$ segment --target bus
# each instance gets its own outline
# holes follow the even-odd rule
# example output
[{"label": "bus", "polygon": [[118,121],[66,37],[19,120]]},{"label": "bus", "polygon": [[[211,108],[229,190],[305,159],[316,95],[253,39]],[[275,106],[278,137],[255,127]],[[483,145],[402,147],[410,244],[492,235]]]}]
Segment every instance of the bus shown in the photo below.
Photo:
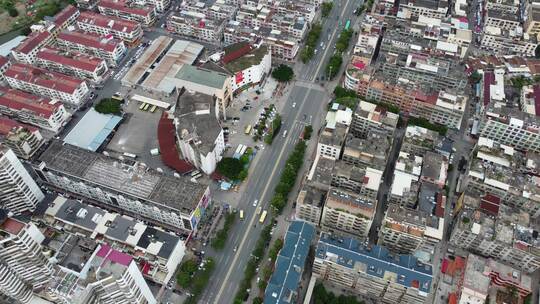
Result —
[{"label": "bus", "polygon": [[259,221],[261,224],[264,223],[265,219],[267,215],[267,211],[265,210],[264,210],[261,215]]},{"label": "bus", "polygon": [[244,218],[244,211],[242,210],[240,210],[239,217],[240,215],[240,220],[243,220]]},{"label": "bus", "polygon": [[345,26],[345,28],[343,29],[348,30],[350,27],[350,22],[351,24],[350,20],[347,20]]},{"label": "bus", "polygon": [[245,134],[248,135],[251,133],[252,126],[251,125],[247,125],[249,126],[246,126],[245,130]]},{"label": "bus", "polygon": [[139,110],[143,110],[143,109],[146,105],[146,103],[141,103],[140,108],[139,106]]},{"label": "bus", "polygon": [[154,113],[156,111],[157,107],[156,105],[153,105],[151,109],[150,110],[151,113]]},{"label": "bus", "polygon": [[147,111],[150,106],[150,104],[146,104],[143,109],[143,111]]}]

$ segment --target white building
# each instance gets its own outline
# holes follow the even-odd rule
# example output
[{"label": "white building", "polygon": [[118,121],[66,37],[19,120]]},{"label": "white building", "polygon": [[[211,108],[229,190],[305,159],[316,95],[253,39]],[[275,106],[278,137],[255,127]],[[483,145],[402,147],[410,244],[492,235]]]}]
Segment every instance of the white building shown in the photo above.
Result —
[{"label": "white building", "polygon": [[271,51],[264,45],[254,49],[247,43],[241,43],[243,42],[231,45],[225,48],[225,54],[223,60],[226,69],[231,72],[234,76],[231,80],[231,87],[233,92],[253,86],[260,83],[270,72],[272,62],[271,61]]},{"label": "white building", "polygon": [[60,48],[69,51],[74,51],[94,56],[108,61],[109,64],[115,66],[125,54],[127,49],[122,41],[94,34],[77,31],[66,31],[59,33],[55,44]]},{"label": "white building", "polygon": [[145,27],[151,26],[156,20],[156,11],[154,6],[137,6],[133,5],[129,2],[124,0],[101,0],[97,5],[100,13],[106,15],[112,16],[124,19],[141,23]]},{"label": "white building", "polygon": [[140,23],[109,16],[107,16],[88,11],[83,11],[77,19],[77,24],[80,29],[87,32],[95,33],[102,36],[111,35],[115,38],[124,41],[127,45],[132,46],[140,42],[143,34],[143,31]]},{"label": "white building", "polygon": [[24,303],[33,303],[34,298],[33,291],[37,291],[42,290],[51,279],[53,269],[51,264],[41,250],[41,245],[45,237],[33,223],[25,223],[16,219],[8,217],[3,213],[0,218],[0,254],[0,293],[4,294],[17,301]]},{"label": "white building", "polygon": [[73,76],[95,82],[100,82],[108,71],[106,60],[75,52],[68,52],[53,48],[45,47],[38,52],[37,57],[36,64],[40,67],[61,73]]},{"label": "white building", "polygon": [[30,94],[19,90],[0,87],[0,113],[6,115],[24,123],[27,123],[45,129],[52,131],[56,133],[65,125],[69,117],[69,115],[61,102]]},{"label": "white building", "polygon": [[44,197],[44,195],[36,183],[12,150],[5,147],[0,146],[0,208],[4,209],[15,214],[20,214],[26,211],[34,211],[37,205]]},{"label": "white building", "polygon": [[5,146],[13,151],[17,157],[24,159],[28,159],[32,157],[43,144],[44,140],[38,128],[23,124],[4,116],[0,116],[0,140]]},{"label": "white building", "polygon": [[45,45],[51,41],[53,37],[50,32],[45,31],[43,32],[33,32],[20,44],[16,48],[11,51],[13,58],[18,61],[24,63],[31,64],[35,62],[37,52]]},{"label": "white building", "polygon": [[176,136],[181,156],[200,170],[209,175],[215,171],[217,164],[222,158],[225,147],[224,133],[215,110],[215,105],[216,101],[213,96],[185,91],[181,95],[178,100],[174,114],[175,115],[174,122],[176,129]]},{"label": "white building", "polygon": [[85,81],[73,77],[39,68],[26,64],[17,63],[8,68],[5,74],[6,80],[11,87],[21,90],[48,97],[52,99],[57,99],[69,104],[76,106],[80,105],[88,96],[89,90]]}]

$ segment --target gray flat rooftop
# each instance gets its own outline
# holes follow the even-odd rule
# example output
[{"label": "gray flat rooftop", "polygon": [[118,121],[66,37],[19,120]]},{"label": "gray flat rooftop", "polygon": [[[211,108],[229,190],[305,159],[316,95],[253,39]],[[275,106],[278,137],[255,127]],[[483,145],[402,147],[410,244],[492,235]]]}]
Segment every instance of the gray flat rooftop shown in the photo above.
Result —
[{"label": "gray flat rooftop", "polygon": [[88,181],[101,187],[132,196],[142,200],[146,200],[190,213],[194,210],[206,189],[204,185],[193,183],[186,177],[175,178],[163,175],[141,163],[134,162],[128,163],[67,144],[54,140],[38,160],[45,162],[47,168],[54,171]]},{"label": "gray flat rooftop", "polygon": [[194,144],[194,148],[206,155],[213,151],[216,140],[221,132],[222,128],[216,116],[215,109],[215,101],[213,96],[184,90],[184,92],[179,96],[175,112],[175,121],[179,135],[182,139],[187,140],[193,137],[193,141],[199,144]]},{"label": "gray flat rooftop", "polygon": [[228,75],[205,69],[193,66],[187,65],[183,65],[178,72],[175,77],[178,79],[183,80],[188,82],[192,82],[197,84],[211,87],[217,89],[222,89],[226,81],[227,81]]},{"label": "gray flat rooftop", "polygon": [[85,204],[75,200],[67,199],[58,210],[55,215],[56,218],[60,219],[65,222],[71,223],[74,225],[83,227],[92,231],[96,228],[100,220],[106,212],[102,209]]}]

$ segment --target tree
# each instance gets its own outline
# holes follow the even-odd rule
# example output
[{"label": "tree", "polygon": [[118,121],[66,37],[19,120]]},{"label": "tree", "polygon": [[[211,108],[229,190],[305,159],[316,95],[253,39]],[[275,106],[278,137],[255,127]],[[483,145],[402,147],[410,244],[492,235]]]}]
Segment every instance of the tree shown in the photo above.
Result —
[{"label": "tree", "polygon": [[311,137],[313,131],[313,127],[311,125],[307,125],[306,127],[305,125],[304,132],[304,137],[303,135],[304,140],[309,140]]},{"label": "tree", "polygon": [[355,91],[347,89],[344,88],[338,85],[339,86],[336,86],[333,92],[336,98],[336,99],[346,97],[358,97]]},{"label": "tree", "polygon": [[339,54],[334,54],[330,59],[328,64],[326,68],[326,72],[328,73],[328,78],[331,79],[338,74],[339,71],[341,67],[342,63],[343,60],[341,55]]},{"label": "tree", "polygon": [[291,81],[294,75],[292,68],[286,65],[282,64],[279,65],[279,66],[272,71],[272,77],[276,79],[277,81],[282,82],[287,82]]},{"label": "tree", "polygon": [[226,177],[231,180],[239,180],[240,173],[242,172],[244,168],[244,164],[238,159],[229,157],[224,157],[217,165],[217,169],[218,173]]},{"label": "tree", "polygon": [[253,304],[263,304],[263,299],[259,297],[257,297],[253,299]]},{"label": "tree", "polygon": [[478,71],[474,71],[470,76],[470,79],[473,84],[475,84],[479,82],[482,78],[482,76]]},{"label": "tree", "polygon": [[322,17],[324,17],[326,18],[330,13],[333,7],[333,3],[331,2],[325,2],[322,4],[321,11]]},{"label": "tree", "polygon": [[94,107],[97,112],[104,114],[108,114],[119,115],[122,113],[121,109],[120,102],[111,98],[104,98],[97,104]]},{"label": "tree", "polygon": [[7,10],[10,17],[17,17],[19,14],[16,8],[15,7],[11,7]]}]

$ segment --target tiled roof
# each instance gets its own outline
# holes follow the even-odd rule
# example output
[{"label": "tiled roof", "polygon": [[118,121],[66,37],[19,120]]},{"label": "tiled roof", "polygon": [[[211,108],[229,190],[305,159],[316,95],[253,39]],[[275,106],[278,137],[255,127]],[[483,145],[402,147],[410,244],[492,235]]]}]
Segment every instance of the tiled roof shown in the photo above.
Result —
[{"label": "tiled roof", "polygon": [[98,58],[75,52],[71,53],[67,53],[61,50],[49,47],[45,47],[40,50],[37,54],[37,58],[57,63],[66,66],[72,67],[76,69],[88,71],[93,72],[102,64],[103,60]]},{"label": "tiled roof", "polygon": [[62,74],[35,67],[31,65],[19,63],[16,63],[9,67],[5,73],[5,77],[17,79],[28,83],[32,83],[44,87],[71,94],[75,92],[85,81]]},{"label": "tiled roof", "polygon": [[33,32],[20,44],[14,49],[15,52],[19,52],[24,54],[28,54],[29,53],[41,44],[41,43],[49,38],[51,34],[48,32]]},{"label": "tiled roof", "polygon": [[3,56],[0,55],[0,67],[1,67],[8,63],[9,61],[7,57]]},{"label": "tiled roof", "polygon": [[78,11],[78,9],[72,5],[68,5],[61,11],[54,16],[54,23],[58,26],[62,26],[71,16],[75,15]]},{"label": "tiled roof", "polygon": [[89,24],[104,28],[108,28],[114,31],[123,32],[128,33],[134,31],[140,24],[136,22],[99,14],[94,12],[84,11],[80,15],[77,19],[77,23],[78,22]]},{"label": "tiled roof", "polygon": [[0,105],[19,111],[22,110],[26,110],[35,113],[35,115],[47,118],[54,114],[61,105],[62,104],[58,102],[54,104],[49,99],[30,94],[19,90],[4,87],[0,87]]},{"label": "tiled roof", "polygon": [[113,52],[121,42],[118,40],[97,35],[92,33],[88,33],[77,31],[64,31],[58,35],[57,39],[62,40],[73,43],[83,45],[87,47],[97,49],[101,49],[108,52]]},{"label": "tiled roof", "polygon": [[30,126],[19,122],[4,116],[0,116],[0,135],[8,135],[14,128],[18,128],[20,127],[26,129],[33,132],[34,131],[38,129]]},{"label": "tiled roof", "polygon": [[130,7],[128,3],[126,1],[120,0],[101,0],[97,6],[102,7],[123,12],[133,15],[139,15],[145,17],[153,10],[152,8],[148,7],[140,6],[142,7]]},{"label": "tiled roof", "polygon": [[384,247],[373,245],[368,247],[351,238],[336,239],[327,234],[322,234],[316,250],[316,257],[325,260],[328,254],[333,254],[338,257],[336,263],[344,267],[351,268],[355,268],[355,263],[360,263],[366,265],[366,273],[371,276],[377,277],[383,280],[386,272],[395,273],[397,276],[395,283],[408,287],[414,287],[425,293],[430,293],[433,272],[431,265],[425,264],[421,262],[415,257],[411,255],[393,255]]},{"label": "tiled roof", "polygon": [[181,173],[188,173],[194,169],[193,165],[181,159],[180,160],[178,149],[177,151],[176,145],[175,128],[171,119],[168,119],[167,114],[164,112],[159,122],[158,129],[158,138],[161,158],[164,163],[169,167]]}]

